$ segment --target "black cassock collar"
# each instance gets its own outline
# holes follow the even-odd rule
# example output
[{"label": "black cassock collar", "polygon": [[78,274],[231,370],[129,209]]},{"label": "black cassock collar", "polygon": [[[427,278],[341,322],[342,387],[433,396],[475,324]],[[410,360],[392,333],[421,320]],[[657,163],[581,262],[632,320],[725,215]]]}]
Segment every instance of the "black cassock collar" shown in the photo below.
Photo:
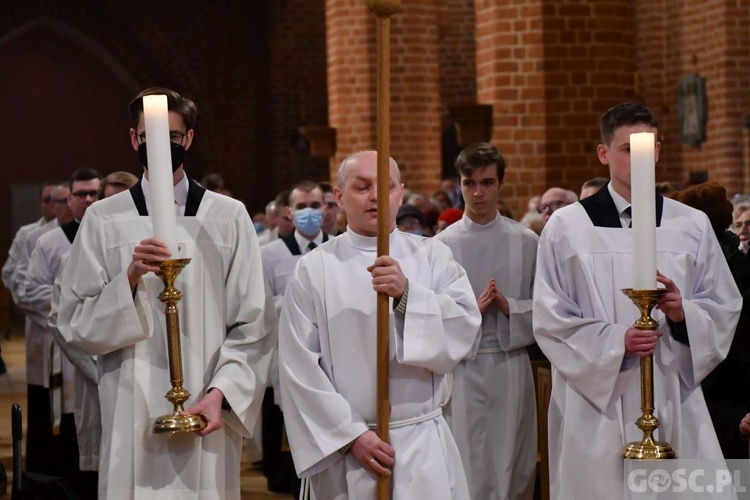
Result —
[{"label": "black cassock collar", "polygon": [[[205,193],[206,189],[188,177],[189,186],[185,212],[184,216],[195,216],[197,212],[203,196]],[[133,186],[129,190],[140,216],[149,216],[142,187],[142,179],[138,179],[140,180]]]},{"label": "black cassock collar", "polygon": [[[594,226],[602,227],[623,228],[618,211],[606,184],[595,194],[578,202],[584,207]],[[656,193],[656,226],[660,227],[663,209],[664,200],[662,195]]]},{"label": "black cassock collar", "polygon": [[[280,239],[284,242],[292,255],[301,255],[301,250],[295,236],[295,231],[292,231],[290,234]],[[327,233],[323,232],[322,242],[326,242],[328,239]]]}]

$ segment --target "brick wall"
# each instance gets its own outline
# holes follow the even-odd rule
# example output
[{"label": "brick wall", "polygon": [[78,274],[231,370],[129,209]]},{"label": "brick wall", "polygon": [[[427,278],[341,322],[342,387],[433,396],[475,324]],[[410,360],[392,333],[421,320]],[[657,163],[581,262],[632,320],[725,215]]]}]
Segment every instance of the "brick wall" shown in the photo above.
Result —
[{"label": "brick wall", "polygon": [[[402,10],[391,19],[391,154],[399,164],[406,187],[418,192],[430,192],[440,184],[440,91],[438,75],[438,20],[434,0],[417,3],[402,3]],[[331,163],[332,176],[346,155],[356,150],[374,148],[376,144],[376,86],[377,70],[376,17],[367,10],[364,3],[351,0],[327,0],[327,40],[328,62],[329,118],[331,126],[337,128],[337,152]]]},{"label": "brick wall", "polygon": [[[750,109],[750,98],[747,91],[750,80],[750,37],[748,33],[750,1],[683,2],[676,0],[660,0],[656,2],[638,1],[636,12],[638,64],[641,69],[644,102],[658,112],[661,124],[663,147],[657,175],[664,180],[687,181],[691,171],[709,170],[709,178],[725,185],[731,194],[748,190],[747,180],[742,178],[743,165],[741,156],[742,118]],[[707,140],[699,147],[681,144],[677,110],[678,86],[681,78],[689,74],[698,74],[706,79],[708,102]]]},{"label": "brick wall", "polygon": [[596,146],[599,142],[598,121],[601,114],[614,104],[634,97],[633,9],[630,0],[614,0],[591,2],[563,1],[545,1],[543,12],[544,87],[546,115],[545,123],[546,131],[545,162],[547,187],[560,186],[578,193],[583,182],[591,178],[609,175],[607,167],[601,165],[596,156]]},{"label": "brick wall", "polygon": [[448,106],[470,104],[476,103],[476,57],[474,0],[445,0],[438,4],[439,75],[442,125],[449,125]]},{"label": "brick wall", "polygon": [[516,213],[521,211],[529,197],[544,190],[547,184],[546,173],[545,129],[546,117],[544,78],[543,23],[543,3],[539,0],[526,0],[501,4],[488,0],[475,0],[476,42],[477,89],[478,103],[492,104],[494,128],[491,142],[497,146],[506,159],[506,175],[502,196]]},{"label": "brick wall", "polygon": [[[329,159],[313,159],[302,146],[306,145],[297,128],[302,125],[328,125],[328,104],[326,82],[325,0],[288,0],[282,2],[270,1],[270,89],[272,106],[271,137],[272,148],[273,184],[277,191],[288,189],[301,179],[329,180]],[[273,193],[268,193],[268,201],[273,197]]]},{"label": "brick wall", "polygon": [[494,131],[492,141],[507,158],[508,166],[503,196],[517,215],[524,211],[529,197],[543,193],[549,187],[558,186],[578,192],[583,181],[598,176],[608,176],[607,168],[599,164],[595,151],[599,140],[598,117],[613,104],[635,98],[633,8],[627,0],[584,2],[569,0],[527,0],[510,4],[484,0],[476,0],[477,35],[477,79],[479,102],[493,104]]}]

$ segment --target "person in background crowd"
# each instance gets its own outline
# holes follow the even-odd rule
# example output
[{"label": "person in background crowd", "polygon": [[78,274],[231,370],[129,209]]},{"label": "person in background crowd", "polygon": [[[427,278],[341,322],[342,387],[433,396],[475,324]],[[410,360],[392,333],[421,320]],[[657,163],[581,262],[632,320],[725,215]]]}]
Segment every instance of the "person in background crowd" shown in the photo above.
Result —
[{"label": "person in background crowd", "polygon": [[609,181],[609,179],[602,177],[598,177],[585,181],[581,187],[579,199],[582,200],[598,192],[600,188],[606,185]]},{"label": "person in background crowd", "polygon": [[399,207],[396,217],[396,225],[400,231],[421,236],[424,234],[423,231],[425,220],[422,210],[416,206],[408,204],[404,204]]},{"label": "person in background crowd", "polygon": [[546,224],[551,216],[556,210],[569,205],[577,201],[577,196],[574,192],[558,187],[552,187],[543,194],[539,205],[536,210],[542,217],[544,224]]},{"label": "person in background crowd", "polygon": [[445,208],[441,213],[438,218],[437,224],[437,228],[436,233],[438,234],[448,227],[462,218],[464,212],[460,209],[456,208]]},{"label": "person in background crowd", "polygon": [[749,457],[747,440],[750,435],[749,429],[740,423],[750,412],[750,393],[746,389],[750,384],[750,261],[741,252],[738,247],[739,241],[737,235],[727,229],[732,219],[732,204],[727,200],[725,188],[715,182],[711,181],[687,188],[677,194],[676,200],[704,212],[710,221],[735,282],[743,298],[742,311],[728,355],[703,381],[701,385],[711,417],[725,459],[745,459]]},{"label": "person in background crowd", "polygon": [[739,237],[739,245],[738,247],[743,254],[748,254],[748,250],[750,247],[750,206],[739,210],[735,210],[735,217],[731,227],[732,231]]}]

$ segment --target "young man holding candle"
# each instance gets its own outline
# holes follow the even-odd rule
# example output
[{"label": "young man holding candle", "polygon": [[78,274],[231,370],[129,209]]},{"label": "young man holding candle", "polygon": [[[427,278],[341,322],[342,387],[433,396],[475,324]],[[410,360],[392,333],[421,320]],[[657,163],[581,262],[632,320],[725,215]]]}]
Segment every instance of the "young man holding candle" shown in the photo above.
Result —
[{"label": "young man holding candle", "polygon": [[[620,289],[634,288],[634,273],[642,249],[641,240],[633,242],[629,207],[632,199],[636,216],[642,211],[631,192],[631,133],[658,133],[658,124],[650,109],[637,104],[623,103],[608,110],[600,120],[601,142],[597,148],[599,160],[609,168],[611,182],[591,197],[556,211],[543,231],[539,245],[533,307],[534,332],[539,346],[554,366],[549,416],[550,475],[552,498],[619,498],[627,493],[621,454],[625,443],[642,440],[642,433],[634,423],[642,415],[639,358],[653,354],[654,412],[662,424],[654,433],[656,440],[669,442],[680,458],[721,459],[721,453],[699,384],[727,354],[743,303],[706,215],[653,192],[653,173],[644,195],[655,207],[655,260],[658,273],[650,269],[645,288],[655,288],[658,281],[667,291],[652,314],[659,324],[657,331],[643,331],[632,327],[640,311]],[[653,161],[658,160],[660,143],[650,140]]]},{"label": "young man holding candle", "polygon": [[[263,278],[259,249],[252,222],[241,202],[206,190],[185,175],[183,159],[193,140],[196,109],[193,102],[168,89],[154,88],[142,92],[131,103],[131,143],[144,165],[144,177],[133,188],[96,203],[89,210],[79,230],[63,274],[57,324],[62,336],[72,345],[98,357],[99,392],[102,414],[99,497],[103,498],[240,498],[239,469],[243,436],[249,436],[259,412],[275,342],[276,313]],[[170,258],[191,258],[174,285],[184,294],[179,306],[184,386],[191,394],[185,413],[202,413],[209,422],[206,428],[196,433],[153,434],[154,419],[172,411],[172,405],[163,397],[170,387],[164,306],[157,297],[164,287],[152,262]],[[146,145],[156,147],[157,135],[146,136],[143,96],[160,94],[167,95],[171,161],[151,164]],[[177,252],[170,252],[167,242],[154,238],[150,215],[158,198],[166,198],[177,216],[173,220]],[[149,180],[157,169],[170,169],[174,186],[161,193]]]}]

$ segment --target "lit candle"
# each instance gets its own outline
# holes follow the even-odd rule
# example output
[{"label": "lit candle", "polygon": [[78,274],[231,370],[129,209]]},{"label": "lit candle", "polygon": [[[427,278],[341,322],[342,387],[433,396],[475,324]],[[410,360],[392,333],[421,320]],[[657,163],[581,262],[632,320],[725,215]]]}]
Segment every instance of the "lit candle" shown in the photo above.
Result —
[{"label": "lit candle", "polygon": [[150,204],[153,229],[153,236],[165,243],[172,254],[172,258],[176,258],[178,248],[176,232],[177,223],[171,162],[171,152],[167,97],[163,95],[149,95],[143,97],[145,130],[147,139],[148,176],[150,188]]},{"label": "lit candle", "polygon": [[632,242],[633,290],[651,290],[656,289],[656,242],[655,187],[655,147],[654,134],[649,132],[630,134],[631,187]]}]

